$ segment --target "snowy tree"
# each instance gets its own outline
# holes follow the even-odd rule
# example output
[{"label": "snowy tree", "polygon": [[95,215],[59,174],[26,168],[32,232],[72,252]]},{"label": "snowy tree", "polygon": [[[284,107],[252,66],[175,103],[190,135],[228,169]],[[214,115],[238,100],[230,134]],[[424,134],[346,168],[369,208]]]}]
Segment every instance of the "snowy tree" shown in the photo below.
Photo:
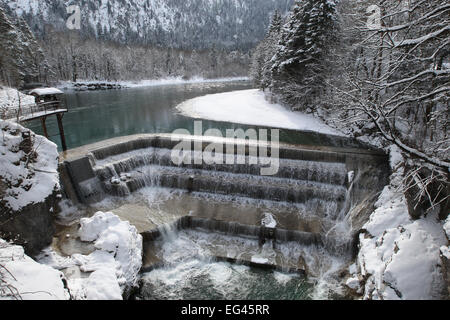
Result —
[{"label": "snowy tree", "polygon": [[325,79],[331,68],[330,57],[334,46],[337,40],[337,15],[335,2],[330,0],[308,0],[304,1],[297,1],[294,8],[282,30],[282,34],[275,57],[273,58],[272,73],[272,85],[274,92],[279,93],[285,101],[294,107],[299,108],[313,107],[318,98],[322,96],[326,88]]},{"label": "snowy tree", "polygon": [[20,85],[23,81],[25,74],[25,61],[23,60],[24,54],[24,47],[20,44],[21,38],[21,33],[14,25],[11,19],[6,14],[4,10],[0,7],[0,60],[1,80],[5,83],[12,86],[15,85]]},{"label": "snowy tree", "polygon": [[418,0],[402,1],[379,1],[378,6],[380,17],[378,25],[364,24],[354,21],[353,26],[348,31],[356,41],[351,44],[351,52],[348,56],[345,74],[341,83],[335,81],[335,88],[339,94],[334,96],[335,103],[346,111],[344,120],[348,122],[352,121],[363,130],[371,130],[378,133],[389,143],[397,145],[404,153],[408,159],[405,181],[410,212],[417,216],[426,209],[440,208],[442,213],[448,214],[449,202],[449,172],[450,166],[449,151],[450,143],[448,134],[450,78],[449,58],[450,48],[450,4],[444,0],[426,1]]},{"label": "snowy tree", "polygon": [[38,80],[40,76],[45,76],[48,72],[49,68],[44,56],[43,52],[25,20],[21,19],[14,21],[0,7],[0,42],[2,45],[0,48],[0,59],[1,79],[6,83],[12,86],[20,86],[26,80]]}]

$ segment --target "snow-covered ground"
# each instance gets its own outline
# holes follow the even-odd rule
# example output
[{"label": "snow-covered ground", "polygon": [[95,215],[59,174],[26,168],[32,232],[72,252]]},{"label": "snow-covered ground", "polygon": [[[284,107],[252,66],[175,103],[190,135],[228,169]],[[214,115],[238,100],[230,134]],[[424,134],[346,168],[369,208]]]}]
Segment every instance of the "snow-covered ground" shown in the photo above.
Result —
[{"label": "snow-covered ground", "polygon": [[370,219],[362,228],[367,232],[360,235],[360,249],[357,261],[357,265],[350,268],[350,272],[353,276],[347,281],[347,286],[357,291],[366,299],[384,300],[401,299],[441,299],[444,286],[441,270],[440,248],[446,247],[448,243],[443,227],[443,223],[438,220],[436,215],[431,213],[425,218],[414,221],[409,216],[406,201],[401,188],[403,173],[402,158],[397,147],[391,147],[391,165],[393,172],[390,185],[385,187],[375,206],[376,210],[371,214]]},{"label": "snow-covered ground", "polygon": [[38,263],[26,255],[22,247],[10,244],[0,239],[0,300],[5,299],[42,300],[65,300],[69,298],[67,290],[65,290],[62,279],[64,278],[62,273],[50,267]]},{"label": "snow-covered ground", "polygon": [[[4,194],[0,194],[0,200],[3,200],[6,207],[11,209],[17,211],[32,203],[41,203],[56,190],[59,189],[58,158],[57,145],[44,137],[36,135],[29,130],[13,122],[0,120],[0,181],[6,188]],[[27,149],[23,134],[30,134],[31,147]]]},{"label": "snow-covered ground", "polygon": [[330,127],[315,117],[301,113],[291,111],[284,107],[278,104],[273,104],[267,101],[263,92],[257,89],[247,90],[208,95],[192,99],[180,104],[177,108],[183,115],[194,118],[228,122],[269,127],[318,132],[326,134],[337,135],[343,135],[336,130]]},{"label": "snow-covered ground", "polygon": [[[110,84],[119,85],[123,87],[130,88],[148,87],[155,86],[173,85],[182,84],[209,83],[225,82],[242,81],[247,81],[250,79],[247,77],[237,77],[227,78],[209,79],[205,79],[201,77],[195,77],[191,79],[186,80],[181,77],[174,77],[174,78],[142,80],[138,81],[117,81],[119,82],[101,81],[79,80],[78,82],[84,85],[95,84],[103,83],[101,84]],[[69,89],[74,89],[75,87],[74,83],[69,81],[61,82],[58,86],[58,88]]]},{"label": "snow-covered ground", "polygon": [[[38,258],[39,262],[60,270],[71,268],[71,275],[67,277],[68,288],[73,299],[80,300],[121,300],[124,292],[137,285],[139,271],[142,265],[142,237],[134,226],[125,221],[121,221],[118,217],[111,213],[98,212],[91,218],[84,218],[80,220],[79,238],[85,242],[93,242],[96,250],[88,255],[75,254],[70,257],[62,257],[50,248],[44,251]],[[82,277],[80,272],[89,273],[88,277]]]}]

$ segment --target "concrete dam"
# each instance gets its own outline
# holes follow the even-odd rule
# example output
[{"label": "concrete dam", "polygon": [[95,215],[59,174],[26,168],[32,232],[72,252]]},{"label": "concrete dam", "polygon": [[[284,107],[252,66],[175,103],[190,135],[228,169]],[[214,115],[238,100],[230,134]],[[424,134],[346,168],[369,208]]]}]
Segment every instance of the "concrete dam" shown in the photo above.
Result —
[{"label": "concrete dam", "polygon": [[[92,207],[106,199],[122,199],[124,216],[139,225],[144,239],[144,258],[143,272],[148,272],[172,263],[162,252],[166,243],[181,238],[199,247],[203,258],[242,264],[255,267],[314,276],[320,272],[319,261],[330,255],[351,261],[355,253],[356,236],[372,211],[378,194],[388,182],[389,171],[388,156],[380,151],[352,141],[338,146],[322,145],[317,146],[278,144],[278,171],[272,176],[261,176],[262,161],[258,162],[253,151],[261,147],[260,143],[247,140],[162,134],[145,134],[111,139],[71,150],[62,154],[60,168],[61,183],[65,196],[73,202]],[[171,196],[165,200],[159,195],[148,202],[148,208],[158,202],[158,210],[147,209],[145,204],[134,211],[135,194],[154,189],[171,191]],[[181,143],[200,146],[202,151],[190,151],[189,156],[192,162],[174,162],[173,148]],[[194,161],[208,154],[216,159],[229,159],[219,164]],[[212,143],[222,146],[223,153],[210,152],[207,147]],[[268,144],[268,151],[263,157],[270,157],[272,150]],[[149,225],[144,220],[152,220]]]}]

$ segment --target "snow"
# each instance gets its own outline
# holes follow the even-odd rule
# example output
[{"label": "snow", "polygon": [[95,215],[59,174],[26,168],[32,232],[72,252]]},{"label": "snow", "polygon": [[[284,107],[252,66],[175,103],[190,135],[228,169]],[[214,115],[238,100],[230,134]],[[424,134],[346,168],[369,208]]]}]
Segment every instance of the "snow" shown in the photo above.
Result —
[{"label": "snow", "polygon": [[[446,234],[447,239],[450,241],[450,216],[448,216],[445,222],[443,227],[444,231]],[[442,246],[440,249],[441,255],[445,257],[446,259],[450,260],[450,245],[446,245],[448,246]]]},{"label": "snow", "polygon": [[406,201],[400,187],[402,185],[403,169],[399,165],[401,161],[401,156],[395,149],[391,149],[391,163],[396,169],[392,175],[390,184],[385,187],[375,205],[376,209],[371,215],[369,220],[362,228],[368,232],[360,235],[360,249],[357,261],[358,268],[362,277],[366,279],[364,291],[364,299],[383,299],[387,300],[396,299],[441,299],[441,289],[444,285],[440,265],[440,248],[447,243],[442,227],[435,214],[430,214],[425,218],[413,221],[409,217]]},{"label": "snow", "polygon": [[194,118],[245,124],[296,130],[313,131],[334,135],[343,135],[312,116],[291,111],[280,105],[269,103],[265,98],[265,94],[257,89],[253,89],[216,94],[213,94],[189,100],[176,107],[183,115]]},{"label": "snow", "polygon": [[191,79],[186,80],[181,77],[177,77],[173,78],[162,79],[152,80],[130,81],[120,82],[124,85],[131,88],[138,87],[160,86],[167,85],[185,84],[208,83],[226,82],[241,81],[247,81],[250,79],[247,77],[236,77],[224,78],[210,79],[206,79],[202,77],[195,77]]},{"label": "snow", "polygon": [[[111,213],[97,212],[92,218],[81,218],[80,223],[79,236],[82,241],[89,242],[94,242],[95,251],[88,255],[76,254],[63,258],[50,249],[45,251],[39,259],[39,261],[58,269],[74,268],[68,278],[68,287],[73,298],[80,300],[111,300],[122,299],[123,292],[137,286],[138,274],[142,265],[142,236],[138,233],[136,228],[126,221],[122,221],[115,215]],[[85,278],[81,277],[80,272],[91,273]]]},{"label": "snow", "polygon": [[440,249],[441,255],[445,257],[446,259],[450,260],[450,250],[449,246],[442,246]]},{"label": "snow", "polygon": [[[0,129],[1,133],[0,140],[0,176],[2,180],[10,184],[3,198],[5,202],[5,206],[15,211],[17,211],[30,204],[42,202],[55,191],[59,189],[58,158],[57,145],[41,136],[36,135],[29,130],[13,122],[0,120]],[[23,140],[22,133],[30,132],[33,142],[34,140],[33,149],[38,157],[27,165],[23,160],[26,155],[24,151],[19,148]]]},{"label": "snow", "polygon": [[52,115],[60,113],[64,113],[68,111],[67,109],[57,109],[55,110],[46,110],[38,112],[33,113],[23,116],[20,117],[20,121],[27,121],[32,119],[36,119],[45,115],[49,116]]},{"label": "snow", "polygon": [[277,223],[272,214],[270,213],[264,213],[264,216],[262,220],[261,224],[267,228],[276,228],[277,224]]},{"label": "snow", "polygon": [[[164,86],[184,84],[212,83],[228,82],[239,81],[247,81],[250,79],[247,77],[234,77],[224,78],[210,79],[206,79],[202,77],[196,77],[186,80],[181,77],[171,77],[173,78],[157,79],[152,79],[136,81],[120,81],[116,82],[102,81],[98,81],[80,80],[78,81],[84,85],[97,84],[106,84],[119,85],[123,88],[139,88],[143,87]],[[61,82],[58,86],[59,88],[70,89],[75,89],[75,83],[71,82]]]},{"label": "snow", "polygon": [[36,88],[38,89],[34,89],[28,93],[31,94],[29,95],[36,94],[40,96],[51,95],[55,95],[62,94],[64,93],[60,90],[56,88]]},{"label": "snow", "polygon": [[[43,265],[36,262],[32,259],[24,254],[24,250],[21,246],[11,245],[0,238],[0,265],[5,268],[0,267],[0,278],[8,284],[16,289],[22,300],[65,300],[69,298],[68,294],[64,287],[62,279],[64,277],[62,273],[48,266]],[[0,285],[0,300],[5,299],[12,299],[13,297],[7,295],[8,291],[3,291]]]},{"label": "snow", "polygon": [[97,212],[92,218],[84,218],[80,220],[81,226],[79,233],[80,237],[83,241],[95,241],[95,247],[99,250],[106,252],[113,256],[120,265],[126,282],[129,287],[133,287],[137,282],[137,275],[140,270],[142,263],[142,236],[138,233],[137,229],[128,222],[122,221],[117,216],[112,213]]},{"label": "snow", "polygon": [[270,261],[266,258],[255,256],[254,255],[251,259],[252,264],[253,263],[260,264],[266,264]]},{"label": "snow", "polygon": [[447,218],[445,223],[443,227],[449,240],[450,240],[450,216],[447,217],[449,218]]},{"label": "snow", "polygon": [[99,269],[91,274],[87,281],[86,288],[86,296],[88,300],[122,300],[122,294],[116,278],[110,270],[106,269]]},{"label": "snow", "polygon": [[346,282],[346,287],[347,285],[350,289],[357,290],[360,288],[360,282],[358,278],[356,277],[351,277],[353,278],[349,278]]}]

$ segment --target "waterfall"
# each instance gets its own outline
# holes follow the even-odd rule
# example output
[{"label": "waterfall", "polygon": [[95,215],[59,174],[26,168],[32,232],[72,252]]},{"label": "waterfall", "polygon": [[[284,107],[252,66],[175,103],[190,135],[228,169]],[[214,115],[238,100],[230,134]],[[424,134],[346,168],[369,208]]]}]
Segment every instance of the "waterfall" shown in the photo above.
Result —
[{"label": "waterfall", "polygon": [[[182,262],[187,268],[191,263],[201,269],[219,262],[229,262],[287,272],[306,274],[319,282],[350,260],[354,246],[354,236],[351,223],[351,217],[359,203],[380,191],[388,176],[386,157],[374,151],[331,148],[308,148],[300,146],[281,146],[278,172],[272,176],[261,176],[260,171],[267,159],[255,158],[246,147],[245,155],[225,153],[209,153],[198,151],[189,154],[192,160],[208,157],[226,160],[234,159],[234,164],[209,164],[199,161],[177,165],[172,160],[172,149],[178,142],[163,136],[151,136],[147,138],[133,139],[92,151],[87,155],[92,171],[79,179],[72,177],[72,181],[81,181],[76,185],[85,201],[98,201],[100,197],[126,198],[131,197],[148,188],[165,188],[179,191],[176,197],[182,199],[179,205],[186,213],[172,222],[142,233],[148,256],[143,270],[154,272],[158,267],[165,266],[174,272],[176,262]],[[239,150],[237,141],[233,151]]]}]

